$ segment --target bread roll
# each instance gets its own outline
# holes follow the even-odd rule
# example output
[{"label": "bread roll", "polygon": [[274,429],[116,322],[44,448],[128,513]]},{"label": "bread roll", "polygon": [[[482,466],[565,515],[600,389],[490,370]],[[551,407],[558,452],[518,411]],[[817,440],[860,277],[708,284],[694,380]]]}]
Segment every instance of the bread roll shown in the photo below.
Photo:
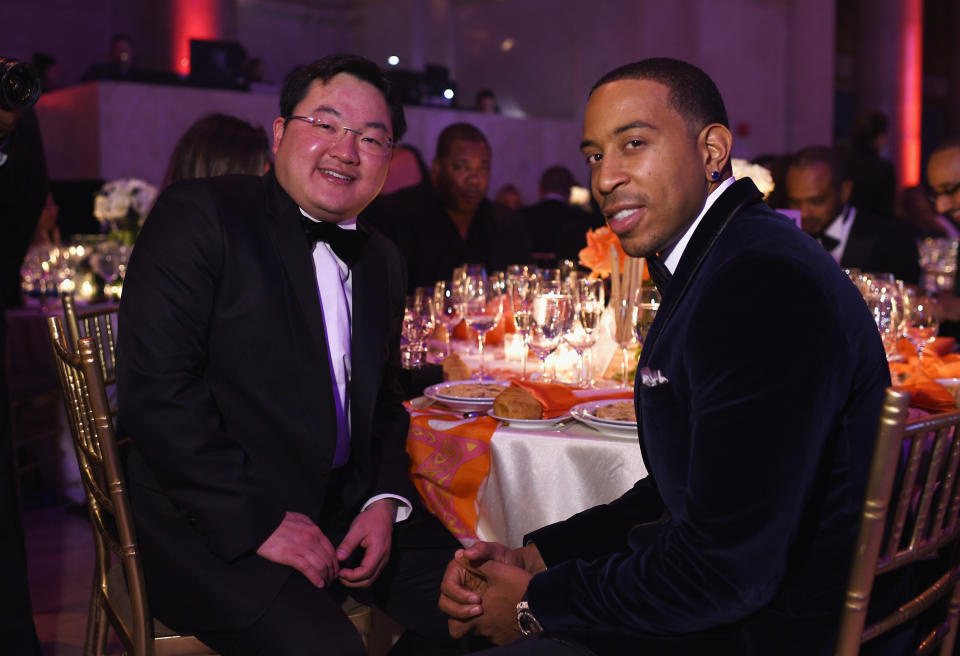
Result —
[{"label": "bread roll", "polygon": [[512,385],[496,396],[492,409],[497,416],[514,419],[541,419],[543,411],[542,406],[530,392],[518,386]]}]

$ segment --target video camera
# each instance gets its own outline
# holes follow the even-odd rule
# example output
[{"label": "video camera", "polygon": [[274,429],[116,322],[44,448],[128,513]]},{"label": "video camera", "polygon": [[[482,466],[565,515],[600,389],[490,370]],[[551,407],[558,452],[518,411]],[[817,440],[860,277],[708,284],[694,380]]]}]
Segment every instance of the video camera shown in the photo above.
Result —
[{"label": "video camera", "polygon": [[39,76],[33,64],[6,57],[0,57],[0,110],[11,111],[26,109],[35,103],[40,93],[40,81]]}]

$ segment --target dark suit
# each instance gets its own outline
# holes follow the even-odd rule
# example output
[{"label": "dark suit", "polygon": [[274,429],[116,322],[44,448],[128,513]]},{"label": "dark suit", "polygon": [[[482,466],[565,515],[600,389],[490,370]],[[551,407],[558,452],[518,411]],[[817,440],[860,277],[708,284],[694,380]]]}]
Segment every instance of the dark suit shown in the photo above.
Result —
[{"label": "dark suit", "polygon": [[547,198],[535,204],[523,208],[519,211],[524,218],[527,233],[530,237],[531,249],[534,253],[549,253],[554,255],[556,260],[570,259],[577,263],[579,256],[579,251],[586,247],[586,231],[600,227],[605,223],[601,217],[557,199]]},{"label": "dark suit", "polygon": [[530,535],[549,567],[531,580],[528,590],[531,609],[550,635],[575,639],[602,655],[631,653],[828,654],[832,652],[882,397],[890,378],[878,333],[857,290],[821,246],[763,204],[753,182],[745,178],[726,190],[709,210],[684,251],[644,345],[639,366],[661,372],[670,382],[646,387],[638,374],[635,398],[641,428],[640,447],[649,475],[617,501],[586,511]]},{"label": "dark suit", "polygon": [[840,260],[840,265],[845,268],[854,267],[869,273],[893,273],[895,277],[911,284],[918,284],[920,280],[919,256],[915,238],[909,230],[893,221],[857,208],[853,224]]},{"label": "dark suit", "polygon": [[[318,523],[335,547],[365,500],[383,492],[418,498],[408,478],[405,442],[408,420],[396,382],[405,275],[400,255],[385,237],[372,232],[353,267],[351,458],[345,467],[331,472],[336,437],[336,418],[323,320],[310,248],[300,227],[301,211],[270,173],[263,177],[231,176],[178,183],[162,194],[147,220],[130,261],[119,318],[121,420],[134,439],[127,466],[148,591],[155,614],[177,629],[199,632],[242,628],[260,616],[288,578],[302,574],[254,554],[290,510],[305,514]],[[419,516],[395,529],[394,547],[415,543],[451,547],[449,536],[431,531],[435,520]]]},{"label": "dark suit", "polygon": [[378,198],[361,214],[361,218],[386,235],[398,246],[406,261],[408,272],[408,287],[410,291],[419,286],[433,286],[438,280],[450,280],[454,268],[467,263],[483,264],[488,272],[503,271],[510,264],[529,264],[530,252],[528,236],[518,213],[484,199],[481,203],[468,230],[466,240],[462,237],[457,227],[445,212],[440,197],[429,183],[423,183]]}]

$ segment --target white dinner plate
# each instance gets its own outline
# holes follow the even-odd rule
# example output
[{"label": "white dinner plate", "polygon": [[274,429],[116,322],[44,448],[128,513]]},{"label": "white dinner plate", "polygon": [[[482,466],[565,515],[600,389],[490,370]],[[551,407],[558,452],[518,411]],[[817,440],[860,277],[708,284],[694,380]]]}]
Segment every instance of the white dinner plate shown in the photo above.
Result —
[{"label": "white dinner plate", "polygon": [[570,412],[557,417],[546,419],[523,419],[503,417],[496,415],[492,409],[486,413],[491,417],[497,420],[508,424],[514,428],[526,430],[531,430],[549,428],[554,426],[570,418]]},{"label": "white dinner plate", "polygon": [[444,390],[454,385],[474,382],[503,384],[505,388],[509,386],[509,382],[492,379],[484,379],[480,380],[472,380],[450,381],[429,386],[424,391],[424,395],[453,409],[464,412],[482,411],[492,407],[495,398],[474,398],[456,397],[444,394]]},{"label": "white dinner plate", "polygon": [[600,407],[629,400],[630,399],[606,399],[578,404],[571,409],[570,414],[577,420],[602,432],[611,432],[621,435],[629,434],[635,437],[637,433],[637,423],[633,422],[596,417],[593,413]]}]

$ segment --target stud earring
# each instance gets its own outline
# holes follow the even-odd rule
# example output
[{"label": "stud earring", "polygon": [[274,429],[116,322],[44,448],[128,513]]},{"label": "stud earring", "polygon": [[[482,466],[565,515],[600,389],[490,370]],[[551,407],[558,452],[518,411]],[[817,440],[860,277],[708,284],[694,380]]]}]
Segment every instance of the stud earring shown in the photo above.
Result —
[{"label": "stud earring", "polygon": [[710,176],[713,181],[716,181],[720,176],[720,172],[715,170],[711,172]]}]

